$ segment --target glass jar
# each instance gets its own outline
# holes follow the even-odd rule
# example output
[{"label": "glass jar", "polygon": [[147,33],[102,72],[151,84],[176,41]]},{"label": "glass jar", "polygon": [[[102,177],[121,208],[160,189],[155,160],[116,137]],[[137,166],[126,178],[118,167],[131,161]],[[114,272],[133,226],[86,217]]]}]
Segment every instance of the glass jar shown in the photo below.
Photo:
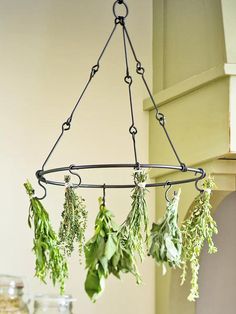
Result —
[{"label": "glass jar", "polygon": [[23,300],[23,291],[24,285],[22,279],[19,277],[10,276],[6,275],[0,275],[0,314],[28,314],[29,310],[26,303]]},{"label": "glass jar", "polygon": [[75,300],[74,298],[73,300],[71,296],[63,295],[65,296],[51,295],[39,295],[34,298],[34,314],[40,314],[45,313],[56,314],[60,313],[67,314],[73,314],[72,309],[72,304]]}]

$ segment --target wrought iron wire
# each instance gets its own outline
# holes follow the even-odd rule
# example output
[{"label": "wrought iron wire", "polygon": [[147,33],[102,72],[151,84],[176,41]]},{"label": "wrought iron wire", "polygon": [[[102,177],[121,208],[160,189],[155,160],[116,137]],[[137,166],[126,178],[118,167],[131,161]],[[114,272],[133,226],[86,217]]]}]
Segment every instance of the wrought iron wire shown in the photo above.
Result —
[{"label": "wrought iron wire", "polygon": [[[198,187],[198,182],[205,177],[205,173],[203,169],[199,168],[189,168],[181,160],[167,130],[165,116],[160,112],[146,80],[145,75],[145,70],[138,58],[126,26],[125,21],[129,13],[127,4],[122,0],[116,0],[113,6],[113,13],[115,17],[114,26],[98,58],[96,63],[92,68],[87,82],[71,113],[67,119],[62,125],[60,134],[45,160],[41,169],[36,172],[36,176],[39,184],[44,190],[44,194],[40,199],[46,198],[47,191],[43,183],[60,186],[64,186],[64,181],[58,181],[46,179],[47,174],[58,173],[66,171],[78,177],[78,183],[73,184],[74,188],[102,188],[104,192],[106,188],[133,188],[136,184],[108,184],[84,183],[81,177],[81,170],[90,169],[121,168],[125,168],[140,169],[144,168],[153,169],[165,169],[193,173],[192,177],[174,181],[151,183],[146,184],[147,187],[171,186],[173,185],[194,182],[197,189],[200,191],[202,190]],[[126,71],[124,80],[128,87],[129,102],[130,106],[131,122],[129,132],[132,138],[134,155],[134,164],[104,164],[82,165],[73,165],[57,168],[45,170],[45,167],[60,141],[66,131],[70,130],[74,114],[78,108],[80,103],[92,80],[100,68],[100,62],[104,55],[106,50],[109,45],[118,25],[122,27],[122,32]],[[156,111],[156,118],[162,128],[179,165],[175,166],[171,165],[151,164],[141,164],[139,161],[137,151],[136,136],[138,132],[135,122],[135,118],[132,94],[132,87],[133,79],[130,74],[128,48],[130,48],[130,50],[136,63],[136,73],[141,76],[144,85]],[[123,8],[124,12],[123,17],[117,13],[119,6]],[[79,173],[74,170],[80,171]]]}]

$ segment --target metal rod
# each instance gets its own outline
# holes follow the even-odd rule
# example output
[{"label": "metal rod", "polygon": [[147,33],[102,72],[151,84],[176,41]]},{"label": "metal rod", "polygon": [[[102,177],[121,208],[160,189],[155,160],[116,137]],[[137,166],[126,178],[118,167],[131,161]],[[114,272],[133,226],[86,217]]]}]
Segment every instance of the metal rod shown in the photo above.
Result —
[{"label": "metal rod", "polygon": [[126,71],[126,75],[124,79],[125,83],[128,84],[129,101],[130,107],[131,121],[131,125],[129,129],[129,133],[131,134],[132,138],[134,154],[135,163],[138,164],[137,147],[136,143],[136,139],[137,129],[135,125],[134,109],[133,106],[132,87],[132,77],[130,76],[129,67],[128,53],[127,48],[125,31],[124,27],[125,27],[124,20],[121,25],[122,26],[123,42],[125,59]]},{"label": "metal rod", "polygon": [[[64,186],[64,182],[48,180],[43,176],[53,173],[57,173],[66,171],[77,170],[101,169],[122,168],[130,168],[135,169],[137,165],[135,164],[92,164],[90,165],[75,165],[67,167],[56,168],[43,171],[43,170],[37,171],[36,175],[39,181],[48,184],[60,186]],[[188,168],[187,166],[186,172],[190,172],[195,174],[194,177],[176,181],[170,181],[169,185],[184,184],[182,183],[196,182],[203,178],[205,174],[204,170],[200,168]],[[182,171],[182,167],[180,166],[169,165],[157,164],[140,164],[140,169],[166,169],[173,170]],[[75,187],[80,188],[104,188],[104,184],[90,184],[84,183],[82,184],[76,184]],[[120,184],[106,184],[106,188],[110,189],[115,188],[132,188],[136,186],[133,184],[126,184],[128,185]],[[166,180],[165,182],[153,183],[147,184],[146,186],[151,188],[152,187],[166,186]]]},{"label": "metal rod", "polygon": [[[176,158],[180,165],[182,165],[182,170],[184,169],[185,171],[185,166],[183,162],[181,160],[173,143],[165,126],[165,122],[164,115],[162,114],[160,114],[157,104],[156,104],[153,96],[144,75],[145,70],[144,69],[141,65],[141,63],[138,59],[132,42],[127,29],[125,25],[124,24],[123,28],[130,47],[133,54],[133,56],[137,64],[137,72],[140,76],[141,74],[142,79],[147,91],[150,98],[153,104],[156,111],[156,116],[159,122],[165,133],[168,141]],[[162,120],[158,119],[158,115],[161,115],[161,119]]]}]

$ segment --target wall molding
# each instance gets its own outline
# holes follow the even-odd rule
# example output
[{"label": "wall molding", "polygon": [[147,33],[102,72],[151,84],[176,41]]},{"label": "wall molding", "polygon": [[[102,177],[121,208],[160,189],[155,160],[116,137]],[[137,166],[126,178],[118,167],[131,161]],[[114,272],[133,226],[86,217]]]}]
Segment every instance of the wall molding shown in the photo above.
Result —
[{"label": "wall molding", "polygon": [[[229,76],[236,76],[236,64],[221,64],[201,73],[193,76],[168,88],[161,91],[155,94],[154,95],[154,99],[157,105],[160,106],[164,105],[169,102],[182,96],[190,93],[195,90],[200,88],[205,85],[209,84],[213,81]],[[144,105],[143,103],[144,110],[149,111],[153,109],[154,107],[150,99],[150,98],[144,100]]]}]

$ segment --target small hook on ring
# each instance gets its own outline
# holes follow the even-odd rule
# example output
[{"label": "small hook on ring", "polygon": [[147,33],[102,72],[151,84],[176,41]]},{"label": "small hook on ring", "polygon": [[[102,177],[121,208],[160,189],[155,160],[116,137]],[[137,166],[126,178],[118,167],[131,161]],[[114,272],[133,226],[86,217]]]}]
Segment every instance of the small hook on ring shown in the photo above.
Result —
[{"label": "small hook on ring", "polygon": [[[44,200],[42,199],[46,198],[47,194],[47,190],[45,186],[44,186],[40,180],[38,180],[38,184],[42,187],[44,191],[44,195],[41,197],[36,197],[37,200]],[[45,182],[46,184],[46,181]]]},{"label": "small hook on ring", "polygon": [[168,204],[170,201],[170,200],[168,196],[168,193],[172,186],[170,181],[166,181],[165,185],[164,183],[164,187],[165,189],[167,185],[168,187],[165,192],[165,198]]},{"label": "small hook on ring", "polygon": [[103,202],[103,205],[105,208],[106,204],[106,186],[104,182],[103,189],[103,200],[102,198]]},{"label": "small hook on ring", "polygon": [[78,177],[79,181],[79,183],[75,184],[73,184],[73,188],[78,188],[81,184],[82,180],[79,174],[73,171],[72,170],[75,165],[71,164],[73,165],[70,165],[69,170],[70,173],[75,176]]},{"label": "small hook on ring", "polygon": [[[204,191],[204,189],[199,188],[198,185],[199,181],[205,178],[206,174],[206,173],[202,168],[198,168],[201,173],[201,175],[195,182],[195,186],[197,190],[201,193],[205,192]],[[194,174],[197,175],[197,173]]]}]

